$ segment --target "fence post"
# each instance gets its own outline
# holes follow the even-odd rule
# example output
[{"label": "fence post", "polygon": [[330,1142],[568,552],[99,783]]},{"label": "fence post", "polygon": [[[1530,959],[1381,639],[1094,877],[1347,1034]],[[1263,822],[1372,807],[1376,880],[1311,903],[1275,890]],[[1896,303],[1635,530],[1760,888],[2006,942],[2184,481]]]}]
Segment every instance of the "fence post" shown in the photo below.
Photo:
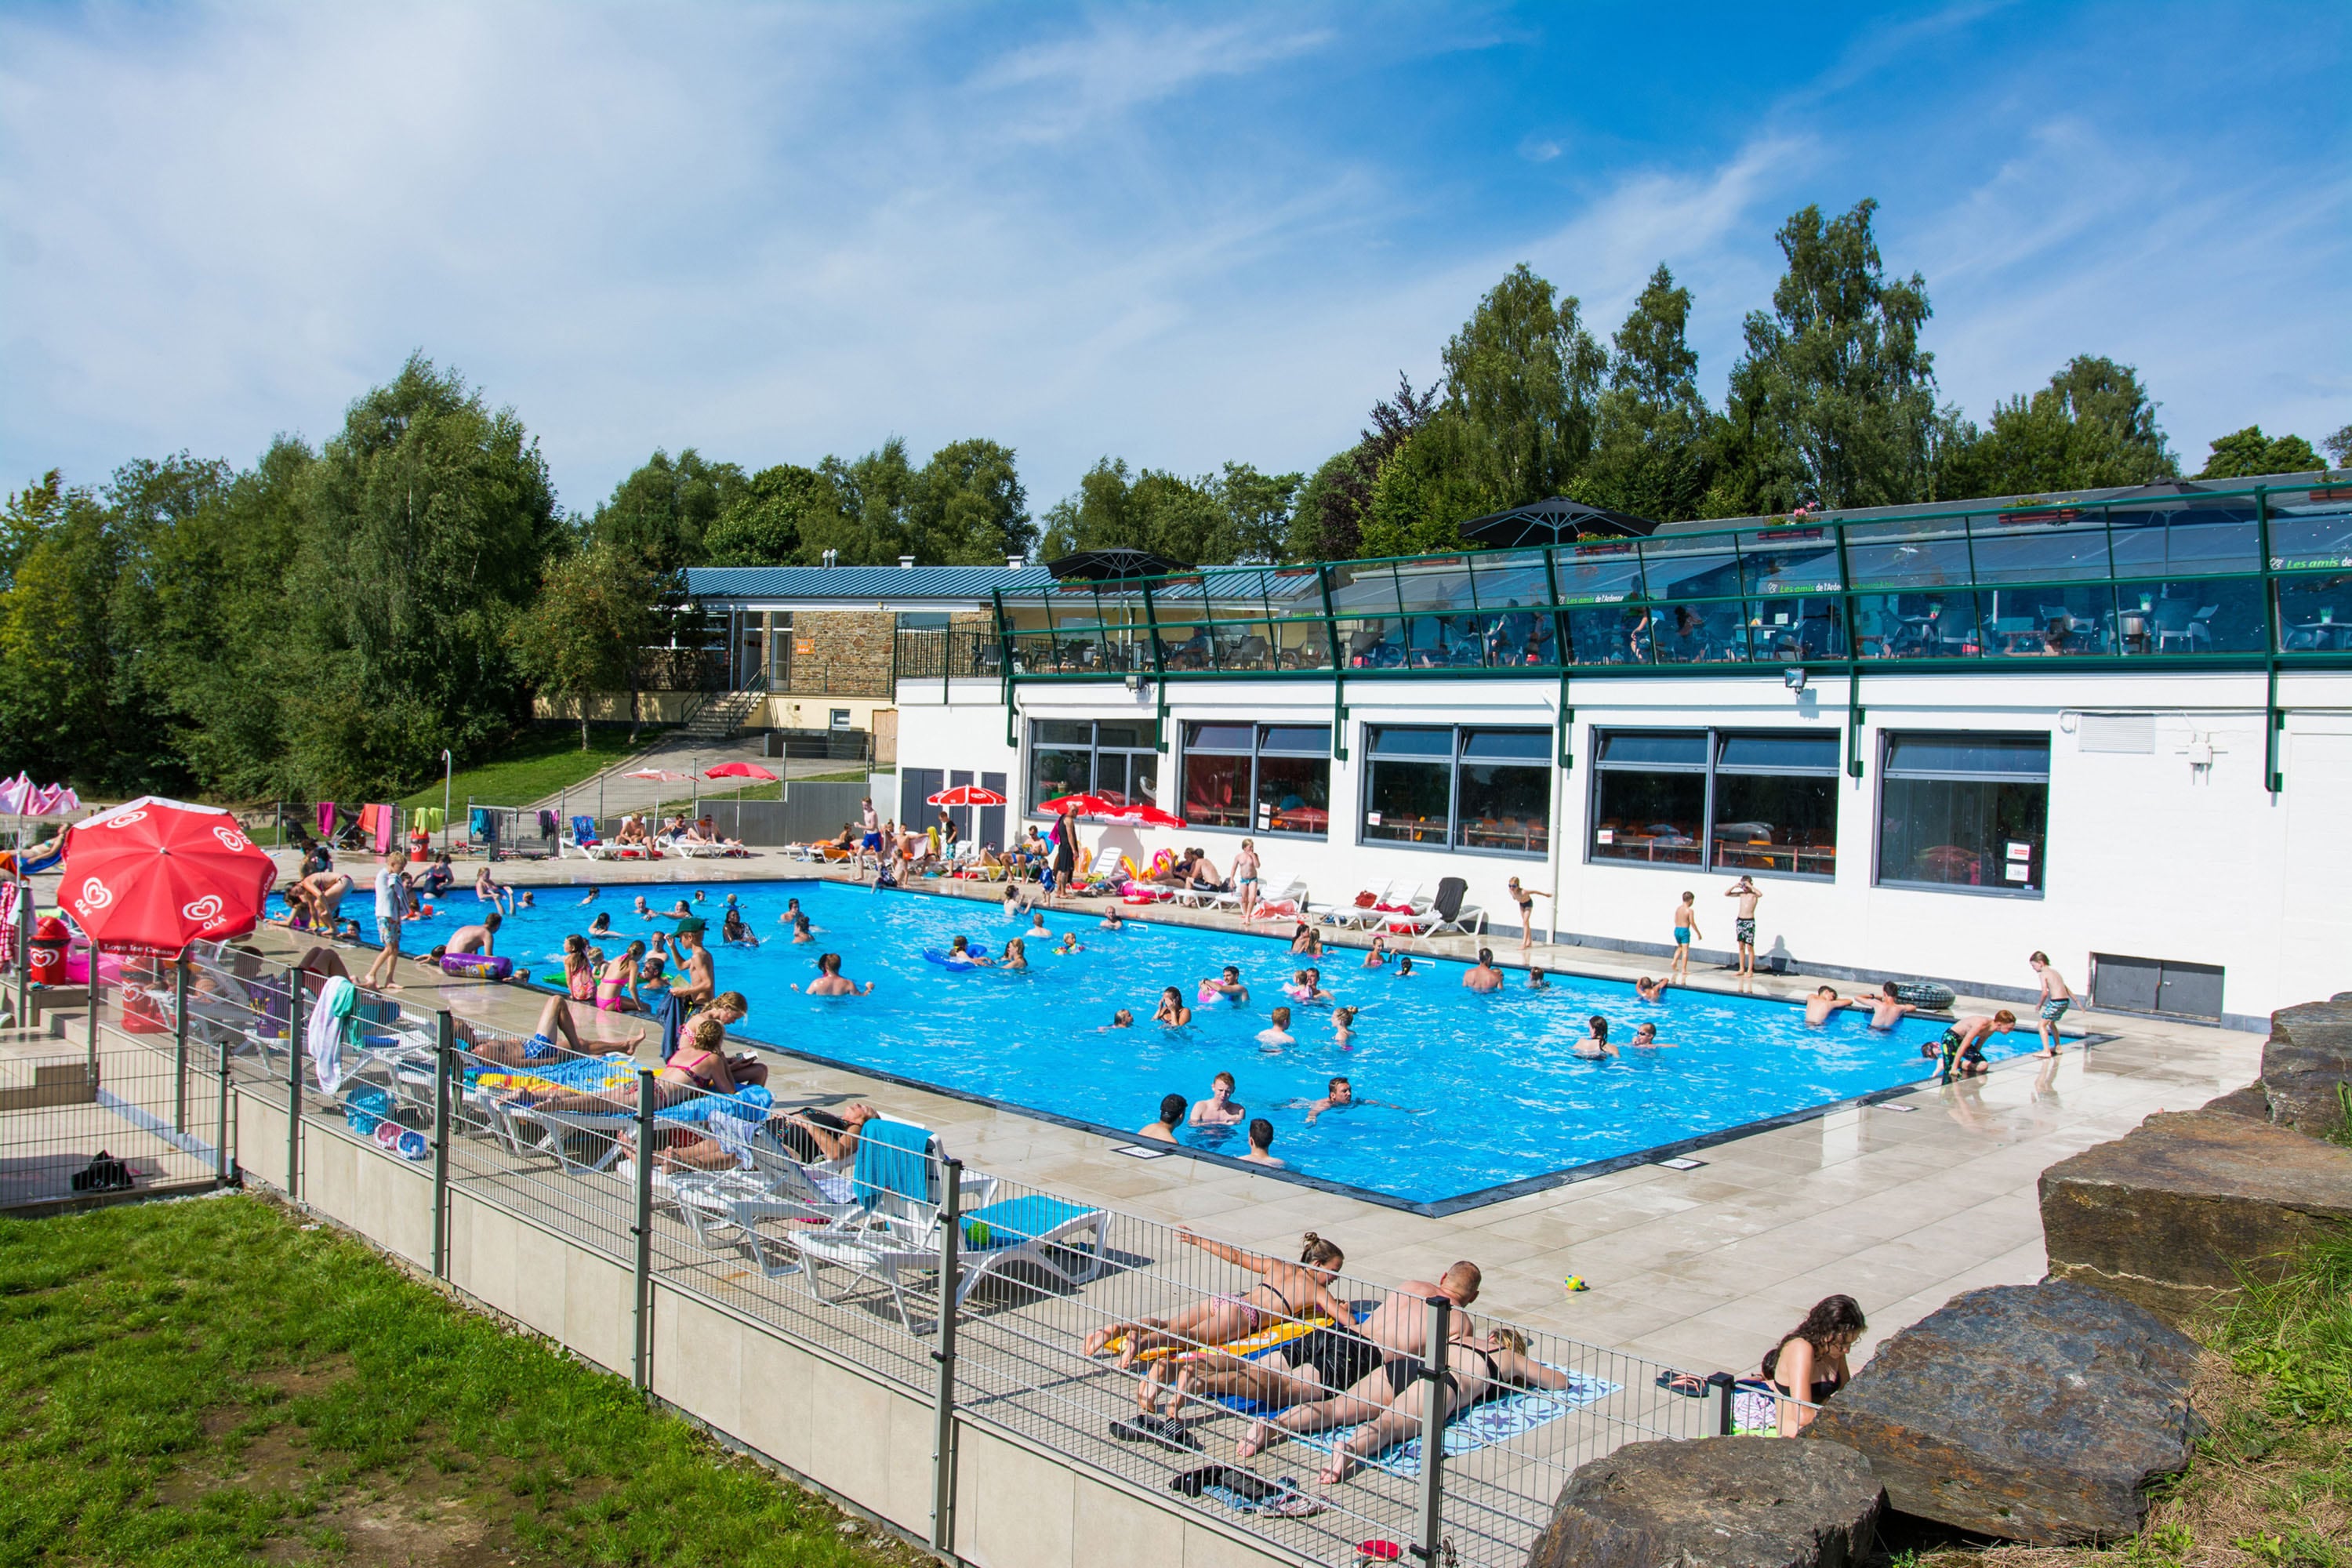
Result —
[{"label": "fence post", "polygon": [[446,1008],[436,1014],[432,1271],[435,1279],[448,1279],[447,1240],[448,1184],[452,1105],[454,1037],[452,1016]]},{"label": "fence post", "polygon": [[652,1183],[655,1142],[656,1070],[641,1068],[637,1071],[636,1148],[635,1164],[635,1289],[633,1312],[635,1336],[633,1382],[640,1392],[650,1392],[651,1314]]},{"label": "fence post", "polygon": [[17,1002],[16,1016],[20,1026],[27,1026],[37,1021],[32,1013],[29,952],[35,927],[34,894],[30,878],[20,874],[17,882]]},{"label": "fence post", "polygon": [[937,1365],[930,1549],[943,1557],[952,1558],[954,1542],[955,1456],[955,1402],[956,1321],[960,1273],[958,1258],[961,1227],[961,1162],[951,1158],[943,1162],[939,1304],[933,1359]]},{"label": "fence post", "polygon": [[99,1039],[99,1015],[101,994],[101,968],[102,950],[94,942],[89,950],[87,989],[88,994],[86,1056],[86,1081],[94,1088],[99,1081],[98,1043]]},{"label": "fence post", "polygon": [[1727,1436],[1733,1435],[1735,1430],[1734,1409],[1736,1378],[1727,1372],[1717,1371],[1710,1375],[1707,1381],[1716,1392],[1717,1435]]},{"label": "fence post", "polygon": [[307,1023],[308,997],[303,970],[298,965],[289,972],[289,1083],[288,1110],[289,1121],[285,1195],[289,1203],[298,1202],[302,1105],[300,1062],[304,1047]]},{"label": "fence post", "polygon": [[1418,1541],[1412,1550],[1430,1568],[1439,1564],[1442,1546],[1443,1462],[1446,1384],[1441,1380],[1448,1370],[1452,1301],[1442,1294],[1427,1299],[1426,1342],[1422,1375],[1427,1386],[1423,1426]]},{"label": "fence post", "polygon": [[218,1046],[215,1141],[215,1184],[225,1186],[231,1184],[231,1165],[228,1145],[231,1086],[231,1047],[225,1038]]},{"label": "fence post", "polygon": [[189,972],[187,956],[184,951],[174,963],[174,1057],[173,1131],[182,1134],[187,1131],[187,1086],[189,1036],[188,1012],[189,1001]]}]

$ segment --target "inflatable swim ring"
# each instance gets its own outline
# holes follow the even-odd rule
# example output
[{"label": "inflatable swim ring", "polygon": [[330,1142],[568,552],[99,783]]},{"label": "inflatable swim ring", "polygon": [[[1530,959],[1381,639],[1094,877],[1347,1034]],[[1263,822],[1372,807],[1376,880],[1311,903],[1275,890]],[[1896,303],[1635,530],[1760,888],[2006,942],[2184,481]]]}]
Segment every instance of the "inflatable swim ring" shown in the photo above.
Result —
[{"label": "inflatable swim ring", "polygon": [[1173,852],[1166,848],[1162,848],[1154,855],[1151,863],[1151,874],[1156,877],[1164,874],[1172,868],[1176,863]]},{"label": "inflatable swim ring", "polygon": [[488,956],[473,953],[460,954],[444,954],[440,960],[440,966],[446,973],[457,976],[504,981],[511,976],[513,969],[512,960],[504,956]]},{"label": "inflatable swim ring", "polygon": [[1923,1010],[1940,1012],[1950,1010],[1956,999],[1956,994],[1951,988],[1936,983],[1925,982],[1896,982],[1894,988],[1896,1000]]},{"label": "inflatable swim ring", "polygon": [[1119,866],[1129,881],[1141,880],[1142,871],[1131,857],[1122,854],[1119,858]]},{"label": "inflatable swim ring", "polygon": [[[922,951],[922,956],[929,963],[958,972],[978,972],[984,965],[951,958],[948,950],[927,948]],[[987,957],[986,951],[974,945],[966,951],[979,957]]]}]

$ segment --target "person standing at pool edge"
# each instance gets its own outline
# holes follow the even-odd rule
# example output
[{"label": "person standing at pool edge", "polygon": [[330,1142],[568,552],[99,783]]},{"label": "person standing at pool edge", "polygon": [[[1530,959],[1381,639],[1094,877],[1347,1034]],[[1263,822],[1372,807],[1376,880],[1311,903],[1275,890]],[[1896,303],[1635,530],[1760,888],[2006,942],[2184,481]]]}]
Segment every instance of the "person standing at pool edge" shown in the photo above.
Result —
[{"label": "person standing at pool edge", "polygon": [[683,977],[669,988],[661,1014],[662,1058],[666,1062],[676,1050],[679,1029],[688,1016],[711,1000],[716,992],[714,965],[702,940],[706,923],[699,916],[680,920],[675,934],[677,943],[683,946]]},{"label": "person standing at pool edge", "polygon": [[1670,967],[1669,978],[1686,985],[1688,982],[1688,963],[1691,942],[1696,938],[1704,939],[1696,922],[1695,893],[1685,889],[1674,916],[1674,931],[1676,947]]},{"label": "person standing at pool edge", "polygon": [[2050,963],[2046,952],[2036,951],[2030,956],[2029,964],[2039,979],[2041,993],[2038,1016],[2038,1028],[2043,1043],[2040,1055],[2054,1058],[2060,1054],[2061,1047],[2056,1025],[2073,1005],[2073,995],[2064,980]]},{"label": "person standing at pool edge", "polygon": [[1519,879],[1514,875],[1508,880],[1508,893],[1518,910],[1522,924],[1522,952],[1532,950],[1532,905],[1535,898],[1550,896],[1546,893],[1522,889]]},{"label": "person standing at pool edge", "polygon": [[1074,816],[1066,808],[1058,817],[1054,858],[1052,884],[1048,890],[1048,901],[1055,901],[1067,895],[1076,874],[1077,861],[1076,832]]},{"label": "person standing at pool edge", "polygon": [[1736,924],[1738,977],[1744,980],[1752,979],[1754,972],[1756,925],[1756,911],[1762,894],[1755,887],[1750,877],[1743,875],[1726,896],[1738,900]]},{"label": "person standing at pool edge", "polygon": [[[408,888],[404,869],[409,860],[405,852],[395,850],[386,855],[374,880],[374,920],[382,949],[360,983],[363,987],[386,991],[401,990],[396,979],[403,923],[408,902]],[[383,971],[383,979],[378,978],[379,968]]]}]

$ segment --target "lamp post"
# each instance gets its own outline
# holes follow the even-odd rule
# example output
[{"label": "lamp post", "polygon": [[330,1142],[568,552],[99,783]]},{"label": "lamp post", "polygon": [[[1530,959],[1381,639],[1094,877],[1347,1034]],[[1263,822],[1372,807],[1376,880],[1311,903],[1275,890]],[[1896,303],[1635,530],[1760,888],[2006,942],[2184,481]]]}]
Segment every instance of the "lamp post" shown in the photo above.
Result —
[{"label": "lamp post", "polygon": [[443,754],[445,764],[445,805],[442,833],[442,847],[445,852],[448,849],[449,815],[451,805],[451,784],[453,770],[452,752],[445,748]]}]

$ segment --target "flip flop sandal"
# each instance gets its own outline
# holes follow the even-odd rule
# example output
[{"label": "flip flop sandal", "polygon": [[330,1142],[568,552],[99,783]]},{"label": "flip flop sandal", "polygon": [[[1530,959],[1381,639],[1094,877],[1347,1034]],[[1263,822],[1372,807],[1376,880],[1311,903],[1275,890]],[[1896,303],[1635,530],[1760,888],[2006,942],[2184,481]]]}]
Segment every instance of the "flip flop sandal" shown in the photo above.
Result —
[{"label": "flip flop sandal", "polygon": [[1704,1397],[1708,1391],[1709,1385],[1706,1380],[1696,1373],[1663,1372],[1654,1380],[1655,1385],[1671,1393],[1691,1398]]}]

